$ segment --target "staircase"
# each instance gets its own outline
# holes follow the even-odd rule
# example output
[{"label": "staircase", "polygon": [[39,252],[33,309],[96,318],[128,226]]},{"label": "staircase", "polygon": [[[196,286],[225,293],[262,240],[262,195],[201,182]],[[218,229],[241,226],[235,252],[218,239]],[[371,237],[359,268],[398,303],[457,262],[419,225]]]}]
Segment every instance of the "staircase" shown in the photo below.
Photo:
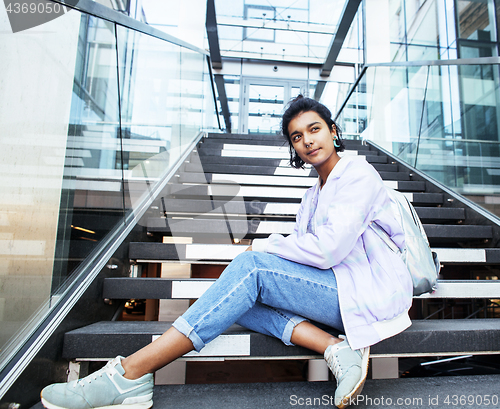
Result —
[{"label": "staircase", "polygon": [[[244,135],[212,134],[202,140],[175,177],[143,218],[142,223],[152,242],[130,243],[129,258],[138,266],[150,272],[147,277],[109,278],[104,281],[103,300],[145,299],[150,300],[176,300],[196,299],[213,283],[218,273],[255,238],[266,237],[271,233],[287,234],[292,231],[300,200],[306,190],[316,182],[317,175],[314,169],[296,170],[288,166],[288,147],[281,137],[273,135]],[[438,291],[414,299],[411,315],[413,324],[409,329],[372,347],[372,369],[380,362],[398,372],[397,359],[403,357],[450,357],[467,354],[478,355],[500,354],[500,307],[491,300],[500,299],[500,281],[496,280],[500,263],[500,228],[481,217],[464,203],[373,146],[364,145],[357,141],[346,141],[346,155],[363,155],[377,170],[386,184],[404,193],[416,208],[433,248],[438,254],[443,265]],[[305,405],[303,398],[318,398],[335,393],[332,382],[278,383],[155,386],[155,407],[193,407],[208,408],[285,407]],[[79,362],[108,359],[118,355],[127,355],[146,345],[169,328],[172,323],[157,321],[113,321],[100,322],[66,333],[63,356],[69,360]],[[494,395],[500,380],[500,374],[442,378],[372,379],[367,381],[363,396],[374,398],[391,397],[394,405],[396,398],[424,400],[402,402],[398,407],[450,407],[444,401],[447,395]],[[199,353],[190,353],[181,360],[193,360],[319,359],[318,355],[302,347],[286,347],[282,342],[235,325]],[[159,278],[157,263],[179,263],[191,263],[192,273],[190,278]],[[363,403],[360,407],[380,407],[373,401]],[[324,406],[323,402],[316,401],[314,407]],[[438,395],[438,402],[429,402]]]}]

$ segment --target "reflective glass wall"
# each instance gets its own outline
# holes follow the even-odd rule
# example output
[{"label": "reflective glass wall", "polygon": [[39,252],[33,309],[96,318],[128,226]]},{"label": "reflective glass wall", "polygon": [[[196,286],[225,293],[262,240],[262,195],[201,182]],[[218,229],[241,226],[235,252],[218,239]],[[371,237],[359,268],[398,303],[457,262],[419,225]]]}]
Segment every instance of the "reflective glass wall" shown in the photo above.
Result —
[{"label": "reflective glass wall", "polygon": [[138,206],[160,180],[164,177],[203,130],[218,128],[206,52],[182,46],[76,10],[35,28],[12,34],[5,10],[0,7],[1,44],[0,121],[1,160],[0,231],[0,368],[53,307],[85,262],[112,239],[112,234],[129,222]]},{"label": "reflective glass wall", "polygon": [[[367,17],[365,25],[365,60],[367,67],[346,103],[342,107],[341,120],[346,137],[371,139],[406,161],[460,192],[469,196],[488,209],[499,214],[500,200],[498,193],[498,145],[499,141],[498,96],[498,65],[483,59],[497,56],[499,47],[498,36],[498,2],[491,0],[390,0],[386,2],[363,2]],[[424,62],[411,65],[410,61],[427,61],[452,60],[458,58],[464,60],[466,64],[428,64]],[[339,86],[339,96],[344,103],[346,92]]]},{"label": "reflective glass wall", "polygon": [[298,61],[316,63],[321,63],[326,56],[332,37],[344,6],[345,0],[326,1],[322,0],[299,0],[292,2],[280,0],[216,0],[215,4],[221,53],[225,57],[268,59],[280,61]]},{"label": "reflective glass wall", "polygon": [[367,63],[449,59],[457,58],[457,51],[458,45],[455,18],[455,0],[389,0],[385,2],[365,2],[366,15],[371,17],[366,20],[365,41],[365,54]]},{"label": "reflective glass wall", "polygon": [[[368,67],[339,115],[340,125],[344,127],[350,137],[370,140],[394,154],[404,161],[429,175],[459,193],[469,197],[489,210],[499,215],[498,208],[500,193],[500,98],[499,80],[500,65],[478,61],[477,64],[410,65],[376,66]],[[366,109],[352,109],[360,106],[360,100]]]}]

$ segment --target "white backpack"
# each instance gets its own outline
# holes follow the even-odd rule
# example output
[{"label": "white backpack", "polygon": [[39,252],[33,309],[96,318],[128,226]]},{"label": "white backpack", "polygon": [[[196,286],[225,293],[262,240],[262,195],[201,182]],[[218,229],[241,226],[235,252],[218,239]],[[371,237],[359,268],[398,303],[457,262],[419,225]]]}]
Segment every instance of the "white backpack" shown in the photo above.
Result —
[{"label": "white backpack", "polygon": [[391,201],[391,208],[405,235],[406,248],[401,249],[395,244],[387,233],[379,225],[374,222],[370,222],[370,227],[377,233],[393,252],[397,253],[405,263],[412,277],[413,283],[413,295],[416,296],[429,292],[435,291],[437,284],[437,278],[441,267],[436,253],[431,250],[426,234],[418,216],[414,208],[405,195],[393,189],[386,187]]}]

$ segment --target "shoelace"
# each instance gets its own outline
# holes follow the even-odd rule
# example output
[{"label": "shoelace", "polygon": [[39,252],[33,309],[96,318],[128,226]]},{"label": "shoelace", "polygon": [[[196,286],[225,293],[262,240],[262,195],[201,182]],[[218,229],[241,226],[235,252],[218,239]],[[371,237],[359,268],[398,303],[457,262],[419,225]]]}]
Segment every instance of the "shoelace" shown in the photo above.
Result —
[{"label": "shoelace", "polygon": [[91,374],[86,377],[76,381],[73,386],[75,389],[77,385],[84,387],[85,387],[85,382],[86,382],[91,385],[92,380],[97,380],[98,377],[102,377],[104,373],[108,373],[111,376],[113,376],[113,372],[110,370],[116,365],[113,361],[109,361],[104,367],[97,371]]},{"label": "shoelace", "polygon": [[333,353],[328,356],[327,361],[328,365],[332,371],[337,382],[342,378],[343,374],[343,370],[339,360],[338,361]]}]

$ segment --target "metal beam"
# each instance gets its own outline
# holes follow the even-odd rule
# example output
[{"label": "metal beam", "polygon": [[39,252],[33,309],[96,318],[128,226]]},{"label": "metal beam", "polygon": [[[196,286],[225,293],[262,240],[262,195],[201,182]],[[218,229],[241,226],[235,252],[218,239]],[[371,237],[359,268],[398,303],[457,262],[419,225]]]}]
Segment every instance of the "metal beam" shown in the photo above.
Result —
[{"label": "metal beam", "polygon": [[282,30],[290,32],[300,32],[333,35],[335,32],[335,26],[312,23],[294,22],[287,21],[259,20],[246,20],[242,18],[224,17],[219,16],[218,25],[225,26],[241,27],[274,30]]},{"label": "metal beam", "polygon": [[224,55],[224,59],[231,58],[253,60],[266,61],[284,63],[290,63],[311,64],[319,66],[323,64],[324,60],[322,58],[301,56],[285,56],[276,54],[247,51],[243,51],[223,50]]},{"label": "metal beam", "polygon": [[354,19],[361,0],[347,0],[343,10],[336,34],[332,39],[327,57],[322,67],[320,74],[323,77],[328,77],[331,72],[339,54],[350,27]]},{"label": "metal beam", "polygon": [[220,104],[226,127],[226,132],[231,134],[231,123],[230,114],[228,106],[228,101],[225,89],[225,84],[224,80],[223,75],[219,74],[215,74],[214,77],[218,92]]},{"label": "metal beam", "polygon": [[218,69],[222,68],[222,63],[218,36],[216,14],[214,0],[207,0],[206,28],[209,45],[210,55],[212,63],[213,68]]},{"label": "metal beam", "polygon": [[314,99],[317,101],[319,101],[326,85],[327,81],[321,80],[319,80],[316,86],[314,95]]},{"label": "metal beam", "polygon": [[215,83],[214,76],[210,59],[210,58],[207,54],[206,59],[207,57],[207,66],[208,64],[209,73],[211,81],[210,80],[215,109],[215,113],[217,118],[218,126],[219,130],[222,130],[220,119],[218,106],[217,101],[217,97],[215,89]]}]

